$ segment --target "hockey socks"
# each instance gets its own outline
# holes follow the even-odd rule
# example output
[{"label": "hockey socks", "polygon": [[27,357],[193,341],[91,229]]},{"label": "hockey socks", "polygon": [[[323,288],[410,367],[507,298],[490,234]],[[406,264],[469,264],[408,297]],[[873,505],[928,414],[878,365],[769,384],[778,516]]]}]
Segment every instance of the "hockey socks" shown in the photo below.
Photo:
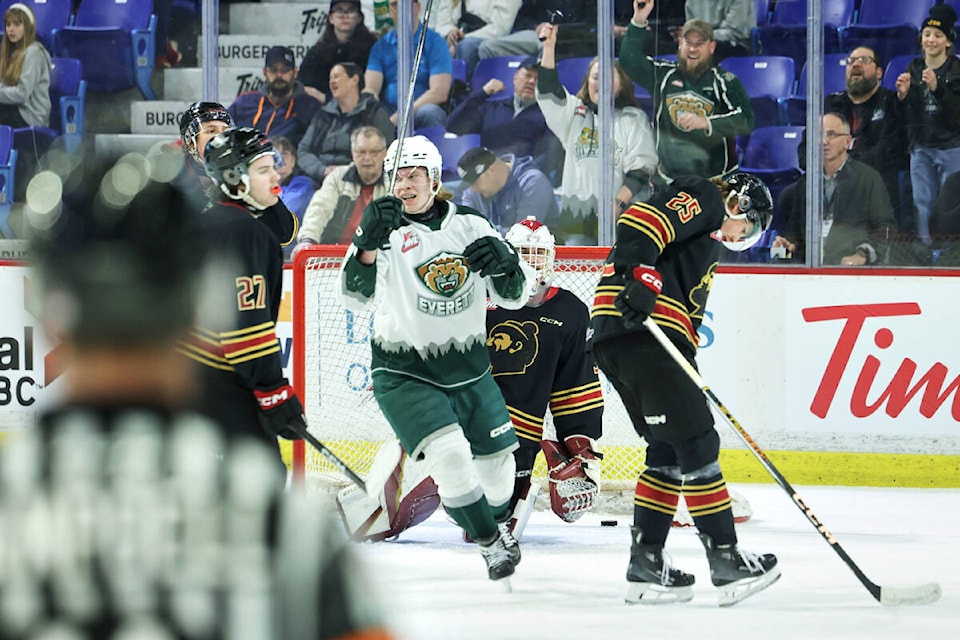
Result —
[{"label": "hockey socks", "polygon": [[458,525],[465,530],[472,539],[479,542],[493,540],[498,536],[499,530],[486,498],[482,498],[477,501],[461,507],[454,507],[444,504],[445,509]]},{"label": "hockey socks", "polygon": [[737,539],[731,502],[724,479],[721,474],[717,473],[709,476],[685,479],[682,490],[687,507],[700,533],[708,535],[718,545],[737,544]]},{"label": "hockey socks", "polygon": [[647,469],[639,476],[634,495],[634,526],[643,533],[643,544],[663,546],[665,542],[674,517],[682,488],[680,480],[656,469]]}]

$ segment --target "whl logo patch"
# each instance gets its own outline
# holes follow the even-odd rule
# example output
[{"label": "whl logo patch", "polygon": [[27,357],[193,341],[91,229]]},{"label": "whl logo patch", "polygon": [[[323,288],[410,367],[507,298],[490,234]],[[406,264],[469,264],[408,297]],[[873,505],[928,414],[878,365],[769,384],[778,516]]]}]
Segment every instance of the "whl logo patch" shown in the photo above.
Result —
[{"label": "whl logo patch", "polygon": [[440,253],[416,268],[417,274],[427,288],[431,291],[447,298],[455,296],[465,285],[469,276],[469,270],[463,256],[446,253]]}]

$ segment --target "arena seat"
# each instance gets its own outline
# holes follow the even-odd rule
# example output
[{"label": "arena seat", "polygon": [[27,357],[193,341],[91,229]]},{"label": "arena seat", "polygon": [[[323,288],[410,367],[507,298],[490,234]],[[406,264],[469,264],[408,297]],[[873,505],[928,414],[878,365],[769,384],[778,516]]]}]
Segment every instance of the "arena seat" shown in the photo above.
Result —
[{"label": "arena seat", "polygon": [[19,2],[26,5],[32,10],[37,23],[37,37],[48,50],[52,50],[52,32],[71,24],[73,16],[72,0],[1,0],[0,5],[0,15],[6,12],[10,5]]},{"label": "arena seat", "polygon": [[754,113],[755,127],[776,126],[783,123],[782,109],[784,101],[792,94],[795,80],[794,60],[783,56],[745,56],[726,58],[718,64],[720,68],[737,76],[743,85],[750,99]]},{"label": "arena seat", "polygon": [[[787,98],[784,103],[784,109],[785,125],[805,126],[806,122],[807,90],[807,80],[808,64],[805,64],[802,70],[794,93]],[[845,72],[847,55],[840,53],[825,54],[823,66],[823,93],[824,97],[832,93],[845,90],[846,86]]]},{"label": "arena seat", "polygon": [[861,0],[857,20],[853,24],[840,28],[839,32],[841,48],[845,51],[849,51],[858,46],[866,46],[872,48],[884,60],[890,60],[896,56],[916,53],[919,51],[918,38],[921,24],[928,14],[930,8],[935,4],[935,0],[913,0],[906,2],[899,0]]},{"label": "arena seat", "polygon": [[13,147],[13,129],[6,125],[0,125],[0,231],[5,239],[15,237],[9,225],[9,216],[14,197],[15,170],[17,159],[17,151]]},{"label": "arena seat", "polygon": [[460,159],[468,150],[481,146],[480,134],[466,134],[458,136],[451,133],[447,133],[438,146],[440,152],[443,159],[442,172],[442,178],[444,181],[455,180],[459,180],[459,174],[457,168],[458,163]]},{"label": "arena seat", "polygon": [[510,99],[513,95],[513,76],[525,56],[499,56],[479,60],[474,70],[470,85],[472,92],[481,89],[491,78],[498,78],[504,85],[503,90],[491,95],[487,99]]}]

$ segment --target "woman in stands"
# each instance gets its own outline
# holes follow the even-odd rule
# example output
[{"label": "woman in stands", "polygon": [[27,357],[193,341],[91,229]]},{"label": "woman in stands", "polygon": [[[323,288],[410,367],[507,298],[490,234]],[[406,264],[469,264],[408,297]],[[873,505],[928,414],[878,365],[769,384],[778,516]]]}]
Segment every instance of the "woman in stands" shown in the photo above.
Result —
[{"label": "woman in stands", "polygon": [[37,31],[35,18],[31,9],[22,3],[11,4],[4,14],[5,36],[0,44],[0,124],[8,125],[15,128],[33,126],[48,126],[51,108],[49,93],[51,64],[50,54],[36,38]]},{"label": "woman in stands", "polygon": [[351,62],[365,69],[371,48],[377,39],[364,25],[364,18],[359,0],[332,0],[327,18],[328,22],[316,44],[308,50],[300,66],[298,78],[303,84],[307,93],[325,105],[333,97],[328,81],[331,70],[337,63]]},{"label": "woman in stands", "polygon": [[[540,31],[543,47],[538,76],[537,97],[547,125],[560,140],[566,152],[562,177],[560,218],[556,221],[546,220],[560,244],[596,245],[598,240],[598,186],[602,165],[599,156],[599,120],[598,107],[599,85],[599,66],[597,58],[592,62],[576,95],[571,95],[560,82],[556,67],[557,25],[543,24]],[[616,200],[621,210],[636,199],[646,198],[649,194],[649,178],[656,170],[658,160],[653,132],[648,117],[638,106],[632,81],[615,63],[614,84],[614,184]]]}]

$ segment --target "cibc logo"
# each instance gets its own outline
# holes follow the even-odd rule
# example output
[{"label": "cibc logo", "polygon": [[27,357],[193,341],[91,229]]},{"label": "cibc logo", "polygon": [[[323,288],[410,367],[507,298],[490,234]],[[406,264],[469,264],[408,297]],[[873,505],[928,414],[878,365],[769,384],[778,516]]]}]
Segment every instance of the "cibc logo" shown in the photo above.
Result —
[{"label": "cibc logo", "polygon": [[0,406],[7,406],[15,402],[19,405],[25,407],[33,405],[36,400],[36,391],[39,387],[33,374],[35,349],[34,340],[34,327],[24,325],[22,339],[15,336],[0,336]]}]

